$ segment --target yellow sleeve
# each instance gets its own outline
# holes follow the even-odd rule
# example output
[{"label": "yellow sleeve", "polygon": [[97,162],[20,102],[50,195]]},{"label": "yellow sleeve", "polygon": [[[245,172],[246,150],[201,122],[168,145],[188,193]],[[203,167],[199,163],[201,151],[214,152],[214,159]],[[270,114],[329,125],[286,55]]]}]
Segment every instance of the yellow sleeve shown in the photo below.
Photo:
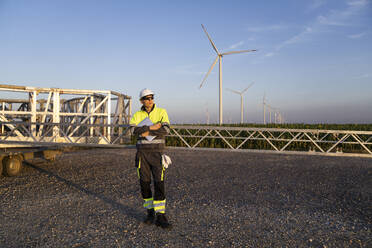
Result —
[{"label": "yellow sleeve", "polygon": [[170,123],[167,112],[164,108],[163,110],[162,117],[160,118],[162,118],[161,122],[163,123],[167,123],[170,124]]},{"label": "yellow sleeve", "polygon": [[130,123],[129,124],[133,126],[137,126],[141,121],[139,117],[140,117],[137,111],[132,117],[130,120]]}]

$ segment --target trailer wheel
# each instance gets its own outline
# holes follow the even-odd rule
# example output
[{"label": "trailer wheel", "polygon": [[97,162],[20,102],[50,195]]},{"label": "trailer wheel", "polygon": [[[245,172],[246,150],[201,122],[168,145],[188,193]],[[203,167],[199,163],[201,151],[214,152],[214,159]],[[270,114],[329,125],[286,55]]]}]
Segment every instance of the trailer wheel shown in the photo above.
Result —
[{"label": "trailer wheel", "polygon": [[22,158],[19,156],[7,156],[9,157],[5,157],[2,162],[3,166],[3,171],[5,176],[15,176],[19,174],[22,168]]}]

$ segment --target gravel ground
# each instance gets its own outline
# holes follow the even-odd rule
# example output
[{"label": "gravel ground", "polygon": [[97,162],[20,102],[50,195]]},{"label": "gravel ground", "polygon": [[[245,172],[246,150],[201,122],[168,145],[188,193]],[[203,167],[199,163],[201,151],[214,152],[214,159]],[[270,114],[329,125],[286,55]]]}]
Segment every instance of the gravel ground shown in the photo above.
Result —
[{"label": "gravel ground", "polygon": [[20,176],[12,178],[0,178],[0,247],[276,247],[372,247],[372,159],[364,158],[286,155],[238,152],[196,151],[178,149],[168,149],[174,163],[167,171],[167,214],[173,225],[172,230],[163,230],[154,225],[148,226],[141,223],[144,216],[136,171],[133,164],[135,149],[96,149],[65,153],[53,163],[38,159],[27,162]]}]

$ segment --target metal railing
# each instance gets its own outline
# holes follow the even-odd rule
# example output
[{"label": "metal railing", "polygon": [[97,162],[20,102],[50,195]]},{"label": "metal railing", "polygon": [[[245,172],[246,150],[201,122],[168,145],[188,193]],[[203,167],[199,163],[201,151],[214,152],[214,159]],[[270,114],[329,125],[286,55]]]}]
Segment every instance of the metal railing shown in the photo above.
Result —
[{"label": "metal railing", "polygon": [[293,129],[271,128],[255,128],[233,127],[209,126],[196,126],[174,125],[169,136],[171,138],[177,139],[166,143],[169,145],[186,147],[190,149],[207,147],[210,148],[223,148],[233,150],[239,150],[270,151],[280,153],[323,154],[328,155],[343,156],[347,155],[372,157],[372,131],[325,130],[313,129]]},{"label": "metal railing", "polygon": [[[167,146],[176,147],[183,147],[189,149],[217,148],[230,150],[284,153],[318,154],[338,156],[359,156],[372,157],[372,131],[325,130],[311,129],[254,128],[210,126],[196,126],[172,125],[171,131],[166,140]],[[51,145],[97,146],[114,147],[122,147],[133,143],[128,131],[129,125],[110,124],[62,123],[36,123],[15,121],[11,122],[0,122],[0,126],[5,132],[0,133],[0,144],[30,145],[34,146]]]}]

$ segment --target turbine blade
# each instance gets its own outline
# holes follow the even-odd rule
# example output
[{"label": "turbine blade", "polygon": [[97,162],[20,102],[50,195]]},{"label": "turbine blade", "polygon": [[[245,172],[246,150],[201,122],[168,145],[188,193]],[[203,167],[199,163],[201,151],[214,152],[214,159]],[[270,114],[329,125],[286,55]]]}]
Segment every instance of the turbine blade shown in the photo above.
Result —
[{"label": "turbine blade", "polygon": [[248,87],[244,89],[241,93],[242,94],[248,90],[254,83],[255,82],[251,83]]},{"label": "turbine blade", "polygon": [[220,54],[223,55],[235,54],[239,53],[252,52],[257,51],[258,50],[243,50],[239,51],[232,51]]},{"label": "turbine blade", "polygon": [[244,89],[241,93],[242,94],[243,94],[250,88],[248,87]]},{"label": "turbine blade", "polygon": [[217,62],[217,61],[219,57],[218,55],[215,60],[207,73],[202,81],[202,82],[199,87],[199,89],[200,89],[208,76]]},{"label": "turbine blade", "polygon": [[228,90],[232,92],[240,95],[240,92],[227,88],[225,89]]},{"label": "turbine blade", "polygon": [[218,55],[219,54],[220,54],[218,50],[214,44],[211,38],[207,32],[203,24],[201,24],[201,25],[209,40],[212,46]]}]

